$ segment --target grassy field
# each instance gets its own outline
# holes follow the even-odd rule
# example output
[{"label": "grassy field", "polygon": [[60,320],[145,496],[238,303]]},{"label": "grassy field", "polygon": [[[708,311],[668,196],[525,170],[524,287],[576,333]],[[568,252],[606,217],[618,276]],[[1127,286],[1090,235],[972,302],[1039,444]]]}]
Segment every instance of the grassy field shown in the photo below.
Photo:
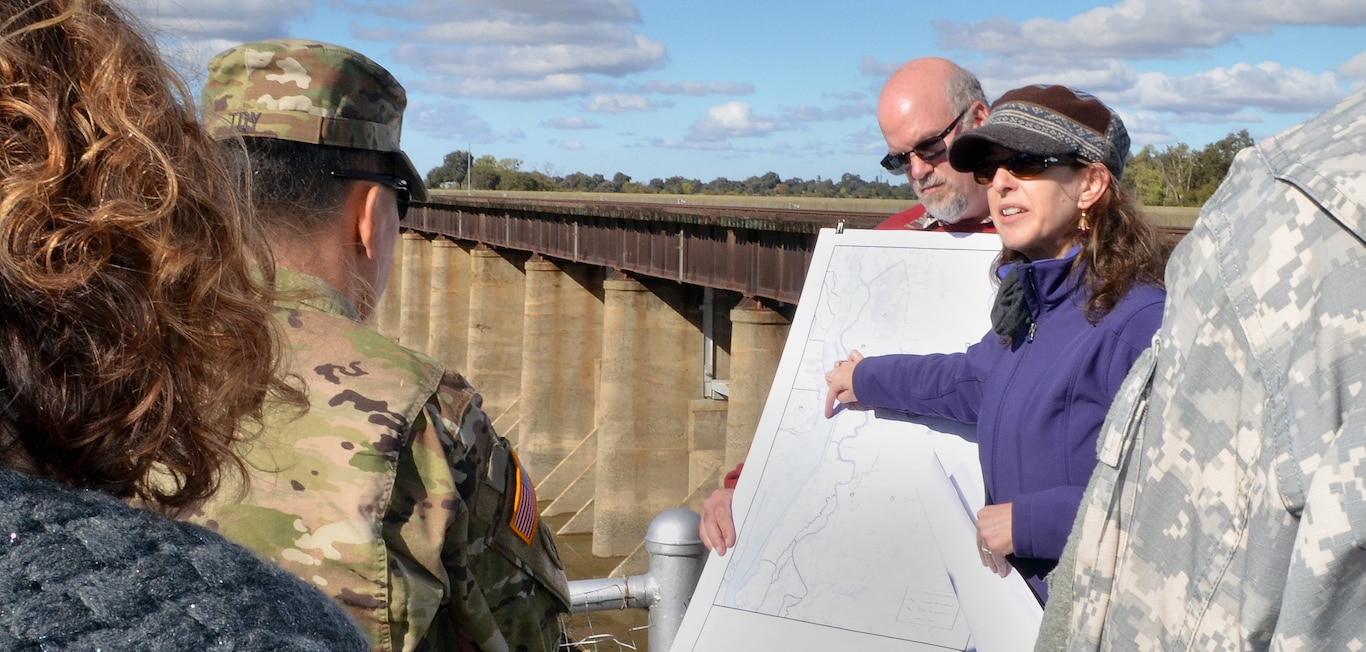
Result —
[{"label": "grassy field", "polygon": [[[834,212],[857,212],[893,214],[906,208],[912,204],[902,200],[822,198],[814,197],[781,197],[706,195],[671,195],[603,193],[432,190],[433,198],[438,202],[442,196],[477,196],[534,199],[597,201],[614,201],[640,203],[684,204],[704,206],[731,206],[759,208],[816,210]],[[1199,208],[1155,207],[1144,207],[1145,212],[1156,225],[1189,227],[1196,221]]]}]

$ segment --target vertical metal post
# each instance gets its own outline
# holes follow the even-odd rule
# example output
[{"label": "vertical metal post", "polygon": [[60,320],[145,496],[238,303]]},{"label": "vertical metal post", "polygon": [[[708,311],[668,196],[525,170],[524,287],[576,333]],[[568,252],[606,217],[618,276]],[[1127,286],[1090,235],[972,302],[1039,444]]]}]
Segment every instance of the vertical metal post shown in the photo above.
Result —
[{"label": "vertical metal post", "polygon": [[653,652],[669,652],[701,574],[707,553],[699,537],[700,516],[690,509],[679,507],[660,512],[651,523],[645,537],[645,547],[650,556],[648,579],[657,598],[650,608],[649,648]]},{"label": "vertical metal post", "polygon": [[703,358],[702,363],[703,379],[702,396],[709,399],[717,398],[713,392],[713,382],[715,378],[715,369],[714,314],[714,289],[704,286],[703,291],[702,318],[702,350]]}]

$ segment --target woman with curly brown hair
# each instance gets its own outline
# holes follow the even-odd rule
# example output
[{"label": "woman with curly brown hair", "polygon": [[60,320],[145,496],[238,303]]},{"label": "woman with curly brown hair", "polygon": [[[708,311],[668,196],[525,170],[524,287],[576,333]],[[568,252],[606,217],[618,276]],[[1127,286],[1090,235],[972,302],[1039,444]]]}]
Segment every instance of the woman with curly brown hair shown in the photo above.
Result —
[{"label": "woman with curly brown hair", "polygon": [[164,512],[188,509],[213,494],[226,474],[241,473],[239,424],[259,421],[264,398],[274,393],[301,402],[302,398],[283,378],[270,309],[271,258],[214,146],[198,124],[184,88],[118,10],[102,0],[2,0],[0,6],[0,395],[0,649],[42,644],[45,649],[199,649],[231,643],[234,649],[366,649],[365,638],[325,596],[207,531],[124,505],[125,498]]},{"label": "woman with curly brown hair", "polygon": [[1043,601],[1048,596],[1044,576],[1056,566],[1096,462],[1096,438],[1119,385],[1160,324],[1163,305],[1162,256],[1153,230],[1118,185],[1130,143],[1119,115],[1092,96],[1060,86],[1030,86],[1006,92],[993,106],[984,125],[957,138],[949,154],[950,164],[987,186],[991,217],[1004,246],[995,269],[1001,284],[992,314],[993,330],[965,352],[945,355],[892,355],[863,358],[857,351],[828,373],[827,415],[840,403],[855,403],[976,424],[987,504],[977,515],[977,546],[983,565],[1004,576],[1017,568]]}]

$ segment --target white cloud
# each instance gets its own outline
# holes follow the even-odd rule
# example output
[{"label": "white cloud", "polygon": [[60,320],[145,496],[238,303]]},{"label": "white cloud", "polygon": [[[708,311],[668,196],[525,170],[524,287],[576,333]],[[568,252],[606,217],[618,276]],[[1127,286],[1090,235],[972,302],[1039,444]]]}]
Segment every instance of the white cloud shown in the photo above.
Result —
[{"label": "white cloud", "polygon": [[417,131],[437,139],[476,144],[488,144],[498,142],[503,139],[487,122],[477,115],[471,112],[469,107],[463,104],[422,102],[414,100],[405,112],[404,121],[404,143],[410,142],[412,131]]},{"label": "white cloud", "polygon": [[562,22],[546,23],[532,23],[521,21],[483,18],[473,20],[436,22],[403,34],[403,38],[436,43],[519,45],[552,44],[574,44],[589,45],[601,43],[630,43],[637,37],[625,26],[601,22],[571,23]]},{"label": "white cloud", "polygon": [[585,149],[583,142],[571,140],[561,142],[561,147],[566,150],[575,151],[580,151]]},{"label": "white cloud", "polygon": [[594,129],[600,128],[601,125],[586,120],[579,116],[568,116],[570,117],[557,118],[544,121],[539,126],[554,129],[571,130]]},{"label": "white cloud", "polygon": [[[1286,25],[1366,25],[1366,4],[1356,0],[1302,0],[1289,9],[1284,3],[1267,0],[1123,0],[1062,19],[1034,19],[1017,22],[999,18],[970,23],[935,22],[943,47],[989,53],[975,68],[989,97],[997,97],[1006,90],[1033,83],[1057,83],[1094,93],[1123,114],[1128,111],[1136,115],[1163,114],[1167,123],[1200,124],[1248,124],[1261,122],[1260,112],[1288,114],[1319,111],[1342,97],[1343,78],[1366,76],[1366,53],[1341,65],[1336,71],[1313,71],[1274,62],[1228,64],[1185,75],[1139,70],[1132,62],[1136,59],[1186,59],[1234,41],[1241,35],[1266,33]],[[1167,142],[1172,136],[1163,125],[1132,130],[1135,143]]]},{"label": "white cloud", "polygon": [[1160,73],[1142,73],[1132,89],[1119,94],[1120,103],[1138,109],[1158,111],[1224,114],[1236,114],[1252,108],[1279,113],[1317,111],[1336,102],[1342,95],[1336,74],[1329,72],[1315,74],[1298,68],[1287,68],[1276,62],[1265,62],[1255,65],[1242,63],[1226,68],[1222,67],[1183,77],[1175,77]]},{"label": "white cloud", "polygon": [[828,109],[803,105],[785,110],[779,119],[783,124],[831,121],[837,121],[856,118],[870,120],[875,119],[875,107],[867,104],[854,104],[850,103],[836,106]]},{"label": "white cloud", "polygon": [[484,78],[446,79],[431,79],[420,81],[412,86],[418,90],[447,96],[477,98],[531,100],[558,98],[587,94],[599,88],[597,84],[580,75],[554,75],[543,78],[528,80]]},{"label": "white cloud", "polygon": [[[633,0],[464,0],[467,4],[521,15],[550,20],[570,20],[577,19],[640,22],[640,15],[634,6]],[[420,3],[437,9],[448,8],[451,3],[447,0],[426,0]]]},{"label": "white cloud", "polygon": [[828,92],[820,94],[822,98],[846,102],[869,102],[869,94],[861,91],[845,91],[847,92],[832,93]]},{"label": "white cloud", "polygon": [[292,19],[310,14],[314,10],[315,0],[244,0],[231,2],[224,0],[198,0],[194,2],[179,0],[127,0],[122,4],[128,11],[152,28],[160,36],[176,38],[219,39],[236,43],[285,36],[285,24]]},{"label": "white cloud", "polygon": [[1017,23],[999,17],[970,23],[934,22],[942,47],[998,53],[1075,57],[1081,52],[1088,58],[1128,57],[1151,58],[1179,58],[1193,49],[1212,48],[1232,41],[1237,35],[1264,33],[1279,25],[1366,25],[1366,4],[1356,0],[1299,0],[1289,7],[1282,0],[1123,0],[1113,5],[1094,8],[1063,21],[1052,19],[1032,19]]},{"label": "white cloud", "polygon": [[877,161],[888,152],[886,143],[880,130],[872,126],[863,126],[847,136],[846,140],[847,146],[845,151],[861,156],[867,156],[869,161]]},{"label": "white cloud", "polygon": [[312,13],[316,0],[248,0],[230,2],[223,0],[201,0],[191,3],[178,0],[126,0],[122,5],[135,19],[145,25],[156,38],[164,58],[186,81],[192,89],[201,86],[206,76],[207,63],[216,54],[240,43],[286,36],[288,22]]},{"label": "white cloud", "polygon": [[1363,51],[1348,61],[1340,65],[1336,71],[1340,76],[1359,79],[1366,79],[1366,51]]},{"label": "white cloud", "polygon": [[733,149],[727,140],[688,140],[668,139],[653,139],[649,141],[652,146],[664,149],[682,149],[706,151],[728,151]]},{"label": "white cloud", "polygon": [[611,76],[620,76],[657,67],[664,59],[665,47],[639,36],[632,44],[589,46],[570,44],[552,44],[528,46],[481,46],[466,48],[437,47],[406,43],[396,48],[393,54],[396,59],[427,73],[463,77],[506,77],[518,79],[535,79],[567,74],[578,75],[593,74]]},{"label": "white cloud", "polygon": [[[362,15],[350,28],[358,38],[396,44],[391,51],[393,59],[429,76],[422,80],[404,80],[408,86],[447,96],[528,100],[561,98],[601,91],[605,85],[601,77],[620,77],[661,67],[667,60],[666,46],[634,31],[642,19],[632,0],[438,0],[419,0],[408,2],[349,2],[346,8]],[[288,36],[290,25],[315,12],[319,0],[195,0],[128,0],[128,9],[157,34],[165,56],[193,87],[202,83],[206,64],[213,55],[240,42]],[[752,94],[752,84],[682,82],[655,92]]]},{"label": "white cloud", "polygon": [[1167,126],[1170,121],[1151,111],[1142,111],[1132,112],[1126,111],[1121,113],[1121,117],[1130,136],[1132,148],[1136,151],[1146,145],[1154,145],[1164,143],[1169,143],[1175,140],[1173,134],[1168,130]]},{"label": "white cloud", "polygon": [[546,22],[607,22],[640,23],[640,15],[633,5],[632,0],[369,0],[344,2],[347,9],[367,12],[381,17],[402,19],[423,24],[484,20],[503,20],[533,23]]},{"label": "white cloud", "polygon": [[774,130],[777,125],[772,118],[755,116],[749,104],[745,102],[730,102],[712,107],[708,110],[707,115],[700,119],[691,126],[688,140],[700,142],[740,137],[762,136]]},{"label": "white cloud", "polygon": [[633,111],[652,112],[656,110],[656,106],[646,97],[642,95],[634,95],[617,94],[613,95],[598,95],[586,101],[582,106],[583,110],[594,113],[620,114]]},{"label": "white cloud", "polygon": [[1208,3],[1207,12],[1213,16],[1224,16],[1233,21],[1258,24],[1312,25],[1366,25],[1366,5],[1356,0],[1297,0],[1291,4],[1278,0],[1214,0]]},{"label": "white cloud", "polygon": [[988,97],[994,99],[1008,90],[1032,84],[1060,84],[1101,96],[1107,92],[1119,91],[1132,87],[1139,77],[1137,71],[1127,64],[1117,59],[1107,59],[1087,61],[1070,61],[1066,63],[1025,61],[1008,58],[997,58],[982,64],[976,72]]},{"label": "white cloud", "polygon": [[860,62],[859,71],[863,76],[874,77],[881,79],[885,79],[906,62],[885,62],[879,61],[871,56],[864,56]]},{"label": "white cloud", "polygon": [[679,82],[649,81],[642,86],[642,90],[646,92],[669,95],[703,96],[712,94],[729,95],[749,95],[754,93],[755,87],[752,83],[702,82],[687,81]]},{"label": "white cloud", "polygon": [[1231,114],[1221,114],[1205,112],[1187,112],[1181,113],[1168,121],[1188,124],[1226,124],[1231,122],[1251,124],[1264,123],[1263,117],[1258,114],[1247,112],[1239,112]]},{"label": "white cloud", "polygon": [[588,93],[605,85],[598,77],[618,78],[663,66],[668,56],[664,45],[636,32],[635,25],[641,19],[631,0],[417,0],[408,4],[376,3],[355,6],[384,20],[353,26],[353,33],[362,38],[397,42],[393,58],[435,78],[425,88],[452,96],[551,99]]}]

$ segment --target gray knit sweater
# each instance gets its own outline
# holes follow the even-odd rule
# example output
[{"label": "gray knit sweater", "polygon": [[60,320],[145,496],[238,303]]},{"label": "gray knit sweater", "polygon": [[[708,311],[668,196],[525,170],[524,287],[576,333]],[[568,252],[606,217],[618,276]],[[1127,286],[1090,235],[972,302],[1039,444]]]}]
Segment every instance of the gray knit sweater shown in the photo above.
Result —
[{"label": "gray knit sweater", "polygon": [[127,506],[113,497],[96,491],[76,491],[0,467],[0,650],[165,651],[214,650],[367,651],[367,639],[338,606],[321,592],[209,531]]}]

